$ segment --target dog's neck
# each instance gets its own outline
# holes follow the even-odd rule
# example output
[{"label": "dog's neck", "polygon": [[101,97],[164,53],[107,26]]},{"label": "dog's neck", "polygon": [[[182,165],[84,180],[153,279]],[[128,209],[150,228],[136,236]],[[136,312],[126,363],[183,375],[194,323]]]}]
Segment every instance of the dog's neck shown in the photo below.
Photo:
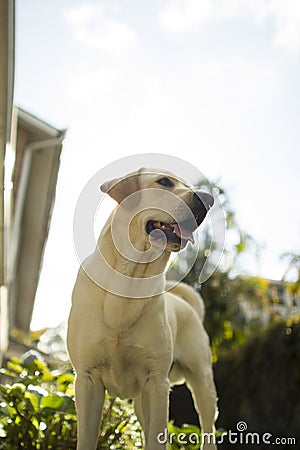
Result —
[{"label": "dog's neck", "polygon": [[[115,234],[112,229],[112,216],[104,227],[100,235],[97,247],[93,254],[84,262],[83,267],[96,284],[102,288],[101,302],[103,310],[103,316],[106,324],[116,331],[129,328],[141,315],[145,305],[157,300],[165,290],[165,269],[170,255],[170,251],[165,251],[157,258],[150,262],[142,261],[144,253],[151,247],[145,241],[145,236],[139,235],[131,236],[132,247],[128,245],[126,239],[128,235],[128,230],[122,228],[122,224],[118,223],[118,235],[115,239]],[[152,255],[149,253],[150,261]],[[140,255],[140,259],[136,255]],[[139,253],[136,253],[135,248]]]},{"label": "dog's neck", "polygon": [[[151,244],[145,238],[144,234],[131,232],[119,222],[116,233],[111,225],[113,216],[112,214],[102,231],[98,241],[98,248],[109,266],[115,271],[127,277],[134,278],[145,278],[147,273],[147,278],[156,277],[164,274],[166,266],[170,256],[170,251],[164,250],[160,255],[158,249],[151,249]],[[144,256],[147,251],[147,257]]]}]

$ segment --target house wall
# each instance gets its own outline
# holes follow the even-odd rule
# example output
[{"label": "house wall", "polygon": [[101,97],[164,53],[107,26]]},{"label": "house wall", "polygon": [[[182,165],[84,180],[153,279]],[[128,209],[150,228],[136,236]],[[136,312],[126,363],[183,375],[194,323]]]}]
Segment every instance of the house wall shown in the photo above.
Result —
[{"label": "house wall", "polygon": [[4,163],[7,149],[11,141],[11,132],[13,108],[14,72],[14,23],[15,19],[14,14],[15,4],[14,0],[1,0],[0,3],[0,365],[1,363],[3,354],[7,347],[8,343],[8,289],[6,281],[7,257],[7,223],[5,215],[10,212],[5,203],[10,194],[9,190],[13,187],[8,185],[8,189],[4,192]]},{"label": "house wall", "polygon": [[8,114],[8,73],[9,55],[8,51],[9,45],[8,41],[9,37],[8,32],[8,1],[1,1],[0,4],[0,194],[1,192],[0,199],[0,285],[4,285],[4,231],[3,227],[4,221],[4,198],[3,194],[4,182],[4,162],[6,145],[8,140],[8,129],[9,125],[8,123],[9,119]]}]

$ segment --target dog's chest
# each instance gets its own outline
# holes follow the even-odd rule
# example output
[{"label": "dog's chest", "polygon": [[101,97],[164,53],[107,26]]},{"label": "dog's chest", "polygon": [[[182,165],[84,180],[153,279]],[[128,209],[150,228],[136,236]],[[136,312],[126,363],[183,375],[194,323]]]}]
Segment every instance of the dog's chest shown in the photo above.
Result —
[{"label": "dog's chest", "polygon": [[123,337],[119,335],[104,340],[98,344],[95,350],[96,359],[94,366],[94,370],[98,371],[102,381],[109,394],[113,397],[117,396],[121,398],[134,398],[140,393],[144,384],[151,374],[159,371],[159,358],[156,353],[139,345],[134,344],[129,337]]}]

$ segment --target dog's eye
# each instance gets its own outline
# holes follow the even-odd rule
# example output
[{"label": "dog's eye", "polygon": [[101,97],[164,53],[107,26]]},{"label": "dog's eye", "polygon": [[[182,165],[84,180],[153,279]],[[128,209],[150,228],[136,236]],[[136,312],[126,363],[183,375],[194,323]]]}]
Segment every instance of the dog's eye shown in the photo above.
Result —
[{"label": "dog's eye", "polygon": [[173,187],[174,185],[174,184],[169,178],[165,177],[162,178],[158,180],[157,179],[157,183],[165,187]]}]

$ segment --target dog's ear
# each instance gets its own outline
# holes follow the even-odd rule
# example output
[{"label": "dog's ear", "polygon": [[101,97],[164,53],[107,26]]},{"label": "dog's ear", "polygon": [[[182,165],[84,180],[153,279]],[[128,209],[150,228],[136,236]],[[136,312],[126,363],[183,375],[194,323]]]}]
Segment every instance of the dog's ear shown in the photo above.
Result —
[{"label": "dog's ear", "polygon": [[[114,179],[103,183],[100,188],[102,192],[106,193],[116,201],[120,204],[124,200],[123,206],[129,209],[137,206],[139,202],[140,196],[139,192],[141,189],[140,181],[140,177],[142,169],[131,173],[123,177]],[[124,201],[128,196],[132,196],[126,201]],[[130,194],[137,193],[134,195]]]}]

